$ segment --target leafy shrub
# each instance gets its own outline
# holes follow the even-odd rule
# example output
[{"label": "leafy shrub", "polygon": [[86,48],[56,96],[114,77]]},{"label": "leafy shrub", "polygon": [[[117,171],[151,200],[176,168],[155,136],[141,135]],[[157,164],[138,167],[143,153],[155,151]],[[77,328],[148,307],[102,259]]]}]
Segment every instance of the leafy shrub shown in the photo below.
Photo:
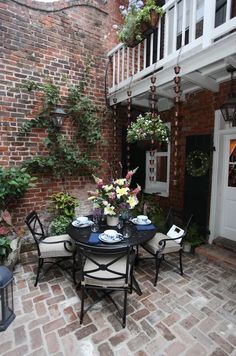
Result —
[{"label": "leafy shrub", "polygon": [[55,218],[52,223],[51,230],[53,235],[59,235],[66,234],[66,229],[70,222],[71,222],[71,219],[72,218],[61,215]]},{"label": "leafy shrub", "polygon": [[61,192],[60,192],[51,196],[51,209],[55,212],[57,216],[61,216],[70,218],[71,220],[74,216],[74,213],[75,207],[79,206],[79,200],[75,197],[72,196],[72,195]]}]

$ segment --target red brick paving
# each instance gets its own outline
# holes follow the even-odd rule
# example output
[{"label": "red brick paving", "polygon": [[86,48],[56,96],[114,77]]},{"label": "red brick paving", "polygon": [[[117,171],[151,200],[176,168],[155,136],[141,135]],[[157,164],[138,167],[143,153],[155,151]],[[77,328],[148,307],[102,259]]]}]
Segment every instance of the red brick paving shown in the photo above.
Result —
[{"label": "red brick paving", "polygon": [[[36,288],[34,287],[36,260],[30,252],[30,256],[26,253],[21,255],[21,263],[17,265],[14,274],[15,279],[14,294],[16,318],[5,332],[0,333],[0,355],[5,356],[37,355],[74,356],[107,356],[111,355],[140,356],[175,356],[179,355],[192,356],[215,356],[236,355],[236,325],[235,272],[199,259],[191,255],[184,255],[184,276],[182,277],[170,267],[164,264],[161,268],[159,282],[155,288],[152,283],[154,267],[152,262],[141,261],[139,266],[134,271],[143,293],[140,297],[134,292],[128,295],[128,308],[127,325],[124,330],[115,314],[114,307],[109,300],[103,300],[93,306],[84,317],[84,323],[81,327],[79,322],[80,300],[78,289],[74,286],[70,276],[57,270],[52,270],[42,279]],[[116,297],[120,305],[121,300],[118,293]],[[87,306],[91,301],[90,296],[86,301]]]}]

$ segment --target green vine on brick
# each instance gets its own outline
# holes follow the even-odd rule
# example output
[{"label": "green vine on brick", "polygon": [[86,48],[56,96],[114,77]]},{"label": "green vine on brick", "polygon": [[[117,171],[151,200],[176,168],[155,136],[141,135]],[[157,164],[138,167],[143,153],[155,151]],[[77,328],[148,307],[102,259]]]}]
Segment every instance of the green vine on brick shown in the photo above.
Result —
[{"label": "green vine on brick", "polygon": [[[31,173],[51,173],[55,176],[62,177],[80,172],[84,175],[93,171],[95,167],[99,167],[99,162],[91,159],[92,149],[97,142],[101,140],[100,124],[98,116],[98,112],[95,107],[85,93],[86,81],[88,74],[88,69],[83,79],[78,86],[68,86],[68,96],[63,98],[64,105],[63,106],[68,117],[70,117],[73,123],[73,137],[69,138],[67,135],[63,135],[53,123],[51,119],[52,111],[60,102],[60,87],[48,80],[46,83],[37,83],[33,81],[27,81],[25,85],[29,92],[34,91],[42,92],[43,96],[43,109],[37,117],[24,123],[20,130],[19,135],[26,135],[34,128],[46,128],[48,136],[43,142],[48,151],[48,155],[42,155],[35,156],[30,159],[25,161],[22,165]],[[81,150],[79,147],[78,139],[82,144]]]}]

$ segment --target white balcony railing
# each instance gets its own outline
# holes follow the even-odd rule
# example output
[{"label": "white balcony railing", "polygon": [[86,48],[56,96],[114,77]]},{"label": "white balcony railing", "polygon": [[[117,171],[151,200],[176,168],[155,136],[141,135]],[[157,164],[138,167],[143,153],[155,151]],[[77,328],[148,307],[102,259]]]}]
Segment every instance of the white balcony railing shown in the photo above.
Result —
[{"label": "white balcony railing", "polygon": [[163,7],[164,15],[160,20],[156,31],[134,48],[128,48],[120,44],[110,51],[108,55],[112,66],[112,75],[110,82],[109,94],[111,95],[120,89],[133,83],[166,66],[172,61],[177,58],[181,50],[181,55],[188,52],[193,54],[212,45],[214,42],[236,29],[236,19],[235,8],[233,13],[233,0],[222,1],[212,0],[169,0]]}]

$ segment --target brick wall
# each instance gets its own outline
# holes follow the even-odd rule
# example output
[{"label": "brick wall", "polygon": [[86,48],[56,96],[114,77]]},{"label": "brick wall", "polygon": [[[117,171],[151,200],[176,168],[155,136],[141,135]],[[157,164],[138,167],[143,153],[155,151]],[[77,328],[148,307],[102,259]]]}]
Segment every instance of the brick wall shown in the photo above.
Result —
[{"label": "brick wall", "polygon": [[[180,211],[183,209],[184,199],[184,187],[185,163],[186,157],[185,153],[186,147],[186,136],[193,135],[205,135],[214,133],[215,110],[218,110],[225,100],[230,90],[230,81],[220,84],[220,89],[218,93],[214,93],[204,90],[188,95],[185,102],[182,103],[182,113],[180,121],[181,131],[179,139],[179,183],[176,188],[170,180],[170,193],[168,198],[160,198],[160,206],[165,207],[173,206]],[[170,121],[173,116],[174,118],[173,111],[162,113],[162,118],[167,121]],[[171,157],[171,177],[173,174],[173,151]],[[236,81],[234,81],[234,85],[236,85]]]},{"label": "brick wall", "polygon": [[[37,82],[41,82],[48,77],[61,86],[62,95],[66,90],[65,85],[61,80],[61,75],[67,75],[68,83],[75,85],[79,83],[82,77],[87,61],[91,61],[91,69],[88,81],[88,94],[98,109],[105,110],[104,85],[105,70],[107,63],[107,53],[117,42],[116,32],[111,28],[114,23],[118,23],[122,20],[118,10],[121,1],[116,0],[105,2],[101,0],[88,1],[82,0],[58,1],[54,3],[42,3],[31,0],[18,0],[18,4],[11,0],[3,0],[0,4],[1,37],[0,68],[0,133],[1,137],[0,146],[0,161],[2,166],[18,166],[26,159],[43,150],[42,139],[46,137],[45,129],[33,129],[29,135],[24,137],[18,137],[17,133],[24,122],[35,117],[40,110],[41,99],[23,88],[24,81],[31,79]],[[85,192],[92,183],[91,178],[82,175],[80,177],[66,178],[63,186],[62,181],[48,176],[40,176],[35,188],[29,190],[25,195],[14,207],[14,215],[18,224],[23,224],[23,219],[32,209],[43,210],[47,203],[49,196],[53,193],[64,189],[86,200]],[[113,123],[110,113],[101,114],[102,122],[101,126],[104,137],[107,141],[106,145],[98,145],[94,154],[100,157],[104,162],[101,172],[102,175],[109,174],[110,164],[113,160],[112,156],[113,134]],[[63,128],[64,132],[68,133],[71,127],[68,118]]]}]

